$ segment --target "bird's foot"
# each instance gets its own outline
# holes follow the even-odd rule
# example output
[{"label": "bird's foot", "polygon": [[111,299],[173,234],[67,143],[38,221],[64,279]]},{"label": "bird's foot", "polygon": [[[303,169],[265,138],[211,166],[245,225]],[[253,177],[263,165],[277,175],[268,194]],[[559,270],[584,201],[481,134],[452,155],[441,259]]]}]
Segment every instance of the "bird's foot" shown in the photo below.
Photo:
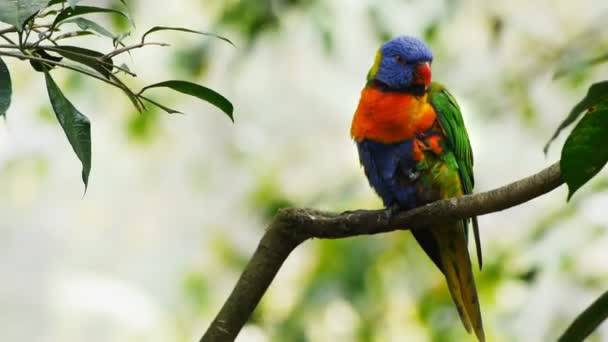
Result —
[{"label": "bird's foot", "polygon": [[397,204],[392,204],[386,208],[385,214],[387,221],[391,222],[396,215],[401,211],[401,207]]}]

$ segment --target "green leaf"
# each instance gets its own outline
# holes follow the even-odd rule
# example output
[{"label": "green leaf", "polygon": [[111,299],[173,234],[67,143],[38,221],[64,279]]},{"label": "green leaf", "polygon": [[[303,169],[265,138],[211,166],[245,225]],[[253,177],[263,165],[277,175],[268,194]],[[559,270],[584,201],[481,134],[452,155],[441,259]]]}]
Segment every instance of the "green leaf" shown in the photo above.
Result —
[{"label": "green leaf", "polygon": [[[30,60],[30,63],[34,70],[38,72],[45,72],[54,68],[55,65],[36,60]],[[43,49],[37,49],[33,51],[33,55],[53,62],[61,62],[62,57],[53,56],[49,54]]]},{"label": "green leaf", "polygon": [[89,67],[98,72],[108,79],[113,69],[113,61],[109,58],[102,58],[105,54],[97,51],[75,46],[69,46],[65,46],[49,47],[48,49],[66,58]]},{"label": "green leaf", "polygon": [[80,160],[83,168],[82,173],[82,178],[85,185],[85,192],[88,185],[88,180],[91,167],[91,137],[90,122],[88,118],[77,110],[67,98],[63,94],[54,81],[48,72],[45,72],[46,83],[50,101],[57,118],[77,156]]},{"label": "green leaf", "polygon": [[50,16],[54,16],[57,15],[58,11],[54,10],[50,10],[42,13],[37,14],[36,17],[38,19],[45,18]]},{"label": "green leaf", "polygon": [[608,318],[608,290],[598,298],[587,308],[579,315],[562,335],[557,342],[583,342],[592,332],[596,330],[599,325]]},{"label": "green leaf", "polygon": [[587,94],[570,112],[566,119],[561,123],[556,131],[544,148],[544,152],[547,153],[550,145],[559,135],[561,131],[576,121],[583,112],[601,102],[608,100],[608,81],[603,81],[592,85],[589,89]]},{"label": "green leaf", "polygon": [[164,87],[169,88],[182,93],[193,96],[212,104],[227,114],[232,121],[234,121],[233,116],[233,104],[220,94],[211,89],[205,87],[194,83],[178,80],[171,80],[150,85],[145,87],[141,90],[140,94],[149,89],[153,88]]},{"label": "green leaf", "polygon": [[589,110],[583,118],[577,125],[567,139],[563,148],[560,162],[562,174],[569,188],[568,201],[576,191],[600,171],[608,161],[608,122],[608,101],[593,110]]},{"label": "green leaf", "polygon": [[0,3],[0,21],[12,25],[19,31],[23,31],[23,26],[26,21],[46,6],[49,0],[2,0]]},{"label": "green leaf", "polygon": [[0,116],[5,116],[7,111],[10,106],[11,102],[12,90],[12,84],[10,74],[8,68],[4,62],[0,58]]},{"label": "green leaf", "polygon": [[140,42],[144,43],[146,36],[154,32],[161,31],[176,31],[185,32],[214,37],[224,41],[234,46],[234,44],[230,40],[226,38],[213,33],[206,32],[193,30],[185,28],[177,27],[155,26],[150,29],[144,33]]},{"label": "green leaf", "polygon": [[53,28],[57,26],[61,23],[70,18],[77,16],[93,13],[111,13],[116,14],[128,19],[128,16],[124,13],[120,11],[113,9],[96,7],[88,6],[77,6],[66,8],[57,15],[52,25]]},{"label": "green leaf", "polygon": [[91,30],[101,35],[113,39],[117,36],[102,26],[91,20],[84,18],[73,18],[64,21],[63,24],[72,23],[77,24],[80,29],[85,30]]}]

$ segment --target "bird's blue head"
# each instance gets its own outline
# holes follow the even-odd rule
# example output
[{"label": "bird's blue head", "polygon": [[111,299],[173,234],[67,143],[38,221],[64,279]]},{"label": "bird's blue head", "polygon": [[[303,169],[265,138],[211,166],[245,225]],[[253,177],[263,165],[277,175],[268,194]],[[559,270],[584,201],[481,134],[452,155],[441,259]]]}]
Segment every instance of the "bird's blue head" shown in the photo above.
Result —
[{"label": "bird's blue head", "polygon": [[431,78],[431,70],[430,65],[433,59],[432,51],[427,45],[417,38],[408,36],[400,36],[389,41],[382,45],[377,54],[376,59],[368,75],[368,81],[378,83],[382,86],[390,90],[406,91],[410,90],[415,92],[420,91],[424,92],[430,86]]}]

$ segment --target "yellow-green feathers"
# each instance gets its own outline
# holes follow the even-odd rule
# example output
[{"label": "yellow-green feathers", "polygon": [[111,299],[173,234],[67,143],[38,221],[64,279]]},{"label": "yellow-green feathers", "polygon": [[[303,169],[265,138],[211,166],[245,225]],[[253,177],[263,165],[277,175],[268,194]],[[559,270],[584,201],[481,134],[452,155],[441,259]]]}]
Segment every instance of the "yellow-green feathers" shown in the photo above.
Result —
[{"label": "yellow-green feathers", "polygon": [[378,50],[375,56],[374,62],[370,70],[367,75],[367,80],[368,82],[373,80],[379,69],[381,61],[382,61],[382,51]]},{"label": "yellow-green feathers", "polygon": [[[432,250],[428,250],[430,256],[443,272],[451,295],[465,329],[469,332],[473,331],[480,341],[485,341],[482,319],[479,304],[468,248],[465,221],[458,221],[427,229],[430,232],[412,231],[419,240],[422,234],[427,234],[436,246],[436,255]],[[425,167],[420,177],[420,183],[424,189],[435,188],[440,198],[449,198],[463,196],[463,187],[458,170],[457,161],[452,152],[448,151],[439,157],[428,153],[422,161]],[[423,245],[426,251],[429,245]]]}]

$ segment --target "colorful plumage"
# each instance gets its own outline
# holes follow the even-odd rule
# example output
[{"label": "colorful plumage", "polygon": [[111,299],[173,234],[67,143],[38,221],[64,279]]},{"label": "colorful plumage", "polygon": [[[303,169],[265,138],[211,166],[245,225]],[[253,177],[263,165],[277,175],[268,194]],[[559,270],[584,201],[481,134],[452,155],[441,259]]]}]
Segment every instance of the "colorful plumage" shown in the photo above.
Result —
[{"label": "colorful plumage", "polygon": [[[438,83],[431,83],[432,51],[421,41],[412,37],[402,36],[385,43],[378,52],[373,65],[367,76],[367,83],[361,94],[361,98],[353,119],[351,134],[357,145],[361,162],[370,184],[381,198],[387,208],[407,210],[436,200],[460,196],[472,192],[474,183],[473,174],[473,158],[467,133],[458,104],[446,89]],[[466,331],[473,330],[479,341],[485,341],[482,321],[467,243],[469,220],[461,220],[438,227],[411,230],[414,236],[424,250],[445,276],[449,290]],[[472,221],[479,263],[481,268],[481,252],[476,217]]]}]

